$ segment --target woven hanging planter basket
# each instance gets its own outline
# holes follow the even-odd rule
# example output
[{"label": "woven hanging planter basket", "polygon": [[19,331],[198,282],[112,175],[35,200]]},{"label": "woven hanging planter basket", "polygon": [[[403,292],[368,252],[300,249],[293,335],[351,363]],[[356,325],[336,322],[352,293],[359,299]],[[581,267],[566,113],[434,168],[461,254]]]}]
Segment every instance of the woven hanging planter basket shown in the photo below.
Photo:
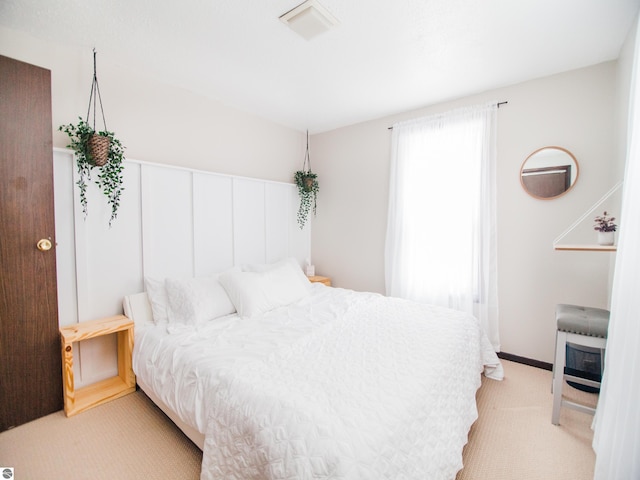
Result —
[{"label": "woven hanging planter basket", "polygon": [[312,177],[305,177],[303,181],[305,191],[310,192],[312,191],[314,182],[315,179]]},{"label": "woven hanging planter basket", "polygon": [[97,134],[93,134],[89,139],[88,144],[89,152],[92,162],[95,166],[100,167],[106,164],[108,160],[109,151],[110,143],[110,138],[108,137]]}]

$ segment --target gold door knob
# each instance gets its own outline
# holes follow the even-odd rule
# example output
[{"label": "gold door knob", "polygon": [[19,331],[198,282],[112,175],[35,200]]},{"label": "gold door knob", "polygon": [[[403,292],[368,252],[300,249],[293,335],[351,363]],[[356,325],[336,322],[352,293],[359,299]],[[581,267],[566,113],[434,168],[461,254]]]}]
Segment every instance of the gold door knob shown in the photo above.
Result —
[{"label": "gold door knob", "polygon": [[37,243],[37,248],[41,251],[48,251],[52,248],[52,244],[50,240],[51,239],[40,239]]}]

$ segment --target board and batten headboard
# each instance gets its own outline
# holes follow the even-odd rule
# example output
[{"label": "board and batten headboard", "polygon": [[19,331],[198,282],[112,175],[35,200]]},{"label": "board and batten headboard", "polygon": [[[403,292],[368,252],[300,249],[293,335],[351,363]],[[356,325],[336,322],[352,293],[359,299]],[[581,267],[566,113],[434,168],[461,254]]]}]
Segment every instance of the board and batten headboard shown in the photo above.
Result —
[{"label": "board and batten headboard", "polygon": [[122,313],[123,296],[144,291],[144,277],[193,277],[210,275],[234,266],[249,263],[269,263],[285,257],[295,257],[301,265],[310,257],[310,226],[299,229],[296,219],[298,204],[297,190],[294,184],[227,175],[131,160],[124,160],[124,186],[117,218],[109,229],[110,208],[101,192],[91,183],[87,191],[88,215],[84,218],[76,184],[78,178],[72,150],[55,148],[54,153],[54,178],[59,318],[60,326]]}]

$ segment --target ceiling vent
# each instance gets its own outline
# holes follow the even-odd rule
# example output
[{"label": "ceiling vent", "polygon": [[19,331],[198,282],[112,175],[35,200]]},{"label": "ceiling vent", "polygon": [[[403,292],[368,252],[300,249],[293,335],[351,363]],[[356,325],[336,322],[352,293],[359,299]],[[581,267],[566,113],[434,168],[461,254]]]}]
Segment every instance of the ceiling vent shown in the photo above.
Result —
[{"label": "ceiling vent", "polygon": [[338,20],[324,7],[317,0],[308,0],[281,16],[280,20],[287,25],[294,31],[307,40],[309,40],[316,36],[329,30],[339,24]]}]

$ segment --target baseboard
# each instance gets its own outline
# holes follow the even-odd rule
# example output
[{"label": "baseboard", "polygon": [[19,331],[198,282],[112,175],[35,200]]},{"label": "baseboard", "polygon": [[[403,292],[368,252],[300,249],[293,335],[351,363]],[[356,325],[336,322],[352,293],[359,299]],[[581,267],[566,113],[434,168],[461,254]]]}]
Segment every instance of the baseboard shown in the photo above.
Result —
[{"label": "baseboard", "polygon": [[510,361],[527,365],[546,370],[553,371],[553,364],[551,363],[541,361],[515,355],[504,352],[498,352],[497,354],[499,358]]}]

